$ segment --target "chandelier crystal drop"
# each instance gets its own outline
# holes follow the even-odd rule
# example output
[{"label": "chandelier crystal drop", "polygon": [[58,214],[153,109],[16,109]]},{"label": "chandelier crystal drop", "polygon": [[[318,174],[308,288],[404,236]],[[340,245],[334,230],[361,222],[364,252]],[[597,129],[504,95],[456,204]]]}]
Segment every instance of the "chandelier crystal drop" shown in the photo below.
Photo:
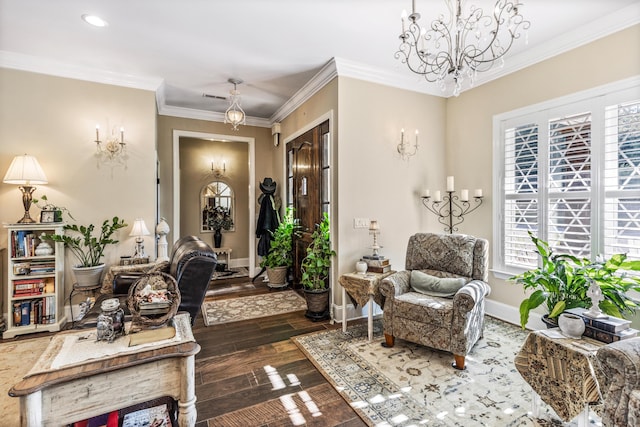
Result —
[{"label": "chandelier crystal drop", "polygon": [[514,40],[519,39],[523,30],[526,34],[531,22],[525,20],[519,11],[523,4],[517,0],[498,0],[495,5],[491,14],[485,14],[483,10],[473,5],[463,12],[463,0],[445,0],[449,9],[447,18],[442,14],[430,23],[428,27],[421,27],[419,22],[421,16],[416,10],[416,0],[412,0],[412,12],[408,17],[404,10],[401,17],[402,31],[399,37],[401,42],[395,58],[406,64],[411,71],[422,76],[429,82],[436,82],[444,92],[447,88],[449,83],[453,82],[453,95],[458,96],[467,79],[471,88],[478,72],[486,72],[496,64],[504,65],[503,57],[512,47]]},{"label": "chandelier crystal drop", "polygon": [[224,117],[224,123],[230,123],[234,130],[238,130],[238,125],[246,125],[246,115],[240,105],[240,92],[237,91],[237,85],[243,83],[243,81],[239,79],[230,78],[228,82],[234,84],[234,89],[230,91],[231,96],[230,101],[230,105],[226,111]]}]

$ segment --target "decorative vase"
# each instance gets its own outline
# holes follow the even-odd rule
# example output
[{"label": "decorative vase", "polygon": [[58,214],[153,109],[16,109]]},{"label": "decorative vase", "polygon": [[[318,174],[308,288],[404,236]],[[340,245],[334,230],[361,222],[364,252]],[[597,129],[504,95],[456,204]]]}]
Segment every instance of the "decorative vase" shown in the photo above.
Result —
[{"label": "decorative vase", "polygon": [[366,274],[368,266],[366,262],[362,261],[358,261],[357,263],[356,261],[356,271],[357,273],[362,275]]},{"label": "decorative vase", "polygon": [[583,318],[579,316],[573,314],[567,313],[561,313],[558,319],[558,324],[560,329],[563,334],[569,338],[576,339],[580,339],[585,330],[585,324]]},{"label": "decorative vase", "polygon": [[307,304],[307,310],[304,316],[314,321],[324,320],[329,318],[329,289],[312,290],[306,289],[304,291]]},{"label": "decorative vase", "polygon": [[46,256],[54,254],[54,250],[48,242],[46,242],[46,234],[42,233],[40,237],[40,241],[41,241],[38,245],[35,250],[35,254],[38,256]]},{"label": "decorative vase", "polygon": [[74,285],[78,288],[96,288],[100,286],[100,281],[105,264],[101,264],[97,266],[87,267],[81,267],[75,266],[71,268],[73,272],[76,280],[76,284]]},{"label": "decorative vase", "polygon": [[219,248],[221,247],[221,243],[222,237],[221,229],[215,229],[214,234],[214,246],[215,248]]}]

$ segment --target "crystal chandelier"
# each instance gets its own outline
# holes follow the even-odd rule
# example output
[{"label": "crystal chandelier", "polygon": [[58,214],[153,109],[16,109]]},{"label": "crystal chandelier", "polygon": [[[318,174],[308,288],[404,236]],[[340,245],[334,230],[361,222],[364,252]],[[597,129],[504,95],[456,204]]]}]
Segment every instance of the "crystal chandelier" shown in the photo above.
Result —
[{"label": "crystal chandelier", "polygon": [[233,130],[238,130],[238,126],[246,124],[246,116],[243,110],[240,105],[240,94],[237,90],[237,85],[243,83],[243,81],[239,79],[229,78],[228,82],[234,84],[234,89],[230,91],[231,96],[230,101],[231,102],[229,108],[226,110],[224,118],[224,123],[229,123],[233,126]]},{"label": "crystal chandelier", "polygon": [[530,26],[530,22],[525,20],[520,13],[521,2],[517,0],[497,0],[491,15],[485,15],[482,9],[472,6],[462,13],[463,0],[445,0],[449,10],[448,17],[441,15],[427,27],[421,27],[418,21],[421,16],[416,10],[416,1],[412,0],[412,14],[408,16],[404,10],[402,14],[402,32],[399,37],[401,42],[395,57],[405,63],[411,71],[423,76],[428,82],[437,82],[442,90],[446,91],[448,81],[453,80],[453,95],[458,96],[466,79],[472,87],[477,73],[488,71],[495,63],[504,64],[503,56],[509,51],[515,39],[520,38],[520,30],[526,31]]}]

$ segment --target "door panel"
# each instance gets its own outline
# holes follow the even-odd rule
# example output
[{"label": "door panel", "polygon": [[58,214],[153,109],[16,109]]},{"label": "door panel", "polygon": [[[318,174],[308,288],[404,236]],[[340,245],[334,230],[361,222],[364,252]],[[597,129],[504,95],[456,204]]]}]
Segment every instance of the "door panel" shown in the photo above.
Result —
[{"label": "door panel", "polygon": [[328,121],[306,132],[287,144],[288,159],[287,166],[288,186],[287,193],[292,199],[287,201],[288,205],[294,207],[294,217],[300,227],[298,236],[294,236],[294,259],[293,276],[294,288],[299,286],[301,276],[300,267],[302,260],[306,254],[306,249],[310,242],[316,224],[320,223],[322,216],[322,197],[323,191],[321,145],[323,131],[328,132]]}]

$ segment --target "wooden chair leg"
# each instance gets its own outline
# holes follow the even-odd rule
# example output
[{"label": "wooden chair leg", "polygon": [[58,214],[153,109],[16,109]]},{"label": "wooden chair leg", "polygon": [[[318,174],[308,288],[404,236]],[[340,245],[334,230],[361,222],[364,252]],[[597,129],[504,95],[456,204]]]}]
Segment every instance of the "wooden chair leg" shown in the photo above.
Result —
[{"label": "wooden chair leg", "polygon": [[381,345],[388,348],[393,347],[395,342],[395,337],[392,335],[384,333],[385,339],[385,343],[384,341]]},{"label": "wooden chair leg", "polygon": [[454,354],[454,362],[452,363],[452,367],[459,370],[464,370],[465,368],[465,356],[462,355],[458,355]]}]

